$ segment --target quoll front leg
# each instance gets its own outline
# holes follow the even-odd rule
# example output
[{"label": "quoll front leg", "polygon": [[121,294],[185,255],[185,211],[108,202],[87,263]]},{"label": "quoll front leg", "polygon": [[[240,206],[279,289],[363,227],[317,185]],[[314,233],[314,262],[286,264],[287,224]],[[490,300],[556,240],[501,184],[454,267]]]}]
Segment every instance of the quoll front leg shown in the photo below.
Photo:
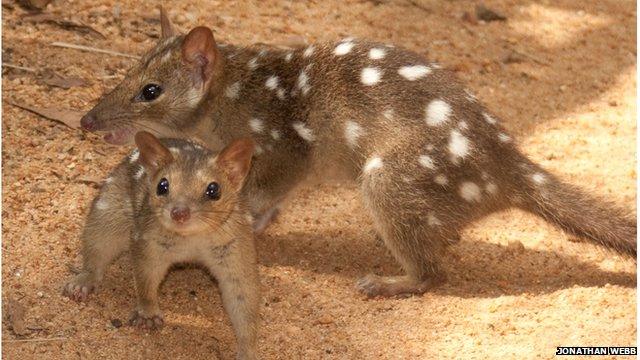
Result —
[{"label": "quoll front leg", "polygon": [[81,235],[83,264],[81,272],[69,280],[63,287],[63,294],[77,301],[86,301],[89,294],[93,292],[103,278],[108,265],[123,252],[127,249],[132,225],[131,210],[127,204],[122,204],[122,199],[115,199],[118,195],[107,186],[94,202]]},{"label": "quoll front leg", "polygon": [[233,326],[237,341],[237,359],[258,359],[257,342],[257,337],[259,321],[260,287],[258,275],[255,250],[252,242],[237,239],[226,245],[213,247],[205,262],[210,271],[214,275],[218,282],[223,304]]},{"label": "quoll front leg", "polygon": [[137,240],[132,247],[132,255],[137,298],[137,304],[130,320],[130,325],[138,327],[142,329],[151,330],[159,329],[164,323],[158,301],[158,293],[159,287],[171,264],[169,261],[162,261],[161,251],[157,249],[157,245],[148,243],[142,240]]}]

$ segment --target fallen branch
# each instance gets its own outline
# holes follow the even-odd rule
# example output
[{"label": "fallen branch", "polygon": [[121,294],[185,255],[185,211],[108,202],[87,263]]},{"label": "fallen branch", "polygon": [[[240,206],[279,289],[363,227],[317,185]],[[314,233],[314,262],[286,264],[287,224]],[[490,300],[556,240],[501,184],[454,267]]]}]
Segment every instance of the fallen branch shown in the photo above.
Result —
[{"label": "fallen branch", "polygon": [[74,44],[67,43],[63,42],[54,42],[49,45],[58,47],[74,49],[83,51],[101,53],[110,55],[123,57],[135,59],[140,59],[140,56],[123,53],[118,52],[110,50],[103,49]]},{"label": "fallen branch", "polygon": [[40,342],[59,341],[63,341],[68,339],[65,337],[55,337],[53,338],[44,338],[24,339],[2,339],[2,343],[12,343],[31,342]]},{"label": "fallen branch", "polygon": [[51,108],[42,108],[18,103],[11,101],[6,101],[11,105],[36,114],[43,117],[65,125],[71,128],[76,129],[80,129],[80,120],[84,112],[80,112],[72,110],[65,109]]},{"label": "fallen branch", "polygon": [[37,70],[33,68],[21,66],[3,62],[2,65],[2,67],[10,68],[15,69],[21,70],[29,72],[33,72],[33,73],[37,72]]}]

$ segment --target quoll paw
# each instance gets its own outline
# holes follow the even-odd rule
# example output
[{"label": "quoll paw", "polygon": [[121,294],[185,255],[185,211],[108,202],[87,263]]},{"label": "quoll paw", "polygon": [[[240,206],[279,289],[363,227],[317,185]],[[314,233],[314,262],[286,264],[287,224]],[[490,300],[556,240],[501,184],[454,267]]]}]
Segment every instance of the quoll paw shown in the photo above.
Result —
[{"label": "quoll paw", "polygon": [[140,310],[135,310],[131,317],[129,321],[129,325],[134,326],[140,329],[147,330],[157,330],[163,327],[164,321],[161,315],[144,315]]},{"label": "quoll paw", "polygon": [[86,301],[88,297],[95,289],[95,283],[91,278],[90,274],[86,273],[81,273],[72,278],[69,282],[66,283],[63,289],[63,295],[67,296],[73,300],[78,302],[82,302]]},{"label": "quoll paw", "polygon": [[401,295],[420,295],[444,283],[446,279],[442,274],[435,275],[430,278],[420,281],[412,279],[406,276],[397,276],[383,277],[372,274],[369,274],[359,280],[356,284],[356,288],[362,293],[368,297],[374,297],[378,296],[385,297],[391,297]]}]

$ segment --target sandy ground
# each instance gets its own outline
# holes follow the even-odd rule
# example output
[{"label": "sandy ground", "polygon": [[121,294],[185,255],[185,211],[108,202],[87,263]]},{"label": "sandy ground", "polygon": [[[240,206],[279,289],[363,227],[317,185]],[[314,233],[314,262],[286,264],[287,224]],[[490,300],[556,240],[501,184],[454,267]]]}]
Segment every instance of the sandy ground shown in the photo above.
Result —
[{"label": "sandy ground", "polygon": [[[257,239],[264,296],[260,348],[264,358],[296,359],[525,358],[552,358],[557,345],[636,345],[636,264],[572,239],[541,221],[519,211],[497,214],[469,228],[445,260],[449,281],[439,289],[419,297],[367,300],[353,289],[356,279],[371,271],[386,275],[400,270],[382,244],[377,242],[369,219],[363,213],[359,197],[352,184],[299,189],[277,223]],[[78,265],[79,233],[88,204],[98,189],[79,180],[103,177],[127,150],[105,144],[98,137],[54,123],[10,105],[9,101],[87,111],[103,92],[117,84],[134,60],[49,46],[53,40],[88,45],[140,55],[155,42],[159,32],[154,1],[138,1],[116,7],[112,1],[55,1],[46,10],[91,25],[107,39],[21,19],[26,13],[21,7],[3,8],[3,62],[83,77],[90,85],[66,90],[41,84],[33,73],[7,69],[3,73],[2,300],[12,297],[26,308],[27,336],[17,337],[5,319],[2,325],[2,355],[7,359],[232,358],[235,352],[233,335],[214,283],[197,267],[170,273],[160,293],[167,327],[150,335],[126,326],[114,327],[111,320],[126,322],[134,303],[129,260],[124,256],[113,265],[100,292],[86,304],[79,305],[59,295],[62,284],[70,275],[69,265]],[[636,9],[633,0],[487,1],[486,5],[508,16],[508,22],[474,23],[461,19],[464,12],[474,13],[474,1],[412,1],[268,1],[257,3],[198,0],[171,3],[171,14],[183,31],[201,23],[215,27],[217,39],[242,43],[281,41],[295,34],[312,41],[334,39],[349,35],[396,43],[414,50],[453,69],[490,108],[506,120],[506,124],[530,156],[569,181],[611,198],[635,212],[636,100]]]}]

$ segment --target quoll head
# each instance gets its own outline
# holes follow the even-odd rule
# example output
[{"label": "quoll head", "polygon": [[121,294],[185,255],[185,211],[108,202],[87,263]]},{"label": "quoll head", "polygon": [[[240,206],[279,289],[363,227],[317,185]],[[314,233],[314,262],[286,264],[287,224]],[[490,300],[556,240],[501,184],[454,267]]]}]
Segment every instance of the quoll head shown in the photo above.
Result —
[{"label": "quoll head", "polygon": [[249,139],[240,139],[233,142],[219,153],[214,153],[186,142],[181,142],[182,146],[167,147],[149,132],[141,131],[134,136],[140,153],[139,160],[147,175],[143,186],[147,186],[148,204],[152,213],[166,229],[184,235],[188,235],[203,232],[210,232],[221,225],[233,214],[241,211],[239,194],[250,168],[254,147],[253,141]]},{"label": "quoll head", "polygon": [[82,128],[89,131],[103,132],[105,141],[117,145],[129,143],[137,130],[148,130],[160,136],[166,137],[180,135],[180,129],[192,119],[202,101],[219,80],[223,73],[224,60],[219,51],[212,32],[209,28],[200,26],[193,29],[186,35],[179,34],[171,24],[165,13],[161,8],[161,21],[162,35],[160,40],[127,74],[120,84],[100,100],[98,104],[81,119]]}]

